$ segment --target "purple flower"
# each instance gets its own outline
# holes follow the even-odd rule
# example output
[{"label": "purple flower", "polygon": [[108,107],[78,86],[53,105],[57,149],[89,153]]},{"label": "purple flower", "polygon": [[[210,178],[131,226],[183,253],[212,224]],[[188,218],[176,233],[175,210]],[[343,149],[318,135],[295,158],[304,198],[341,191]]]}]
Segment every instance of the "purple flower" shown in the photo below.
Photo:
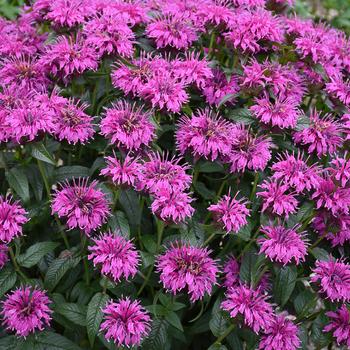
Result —
[{"label": "purple flower", "polygon": [[191,184],[192,177],[185,172],[190,168],[187,164],[180,165],[181,158],[176,158],[174,157],[170,158],[166,155],[157,153],[150,153],[148,155],[148,160],[143,162],[143,164],[140,170],[139,180],[137,188],[139,190],[147,190],[152,194],[157,192],[157,190],[166,188],[175,191],[183,191],[189,188]]},{"label": "purple flower", "polygon": [[131,104],[123,100],[113,104],[111,108],[106,108],[105,115],[101,122],[101,134],[110,139],[112,144],[115,144],[119,147],[123,147],[129,150],[137,150],[142,146],[148,146],[151,141],[155,138],[155,127],[151,121],[151,113],[142,111],[142,107],[137,107],[136,104]]},{"label": "purple flower", "polygon": [[214,220],[222,225],[224,230],[229,233],[232,232],[237,233],[241,227],[247,224],[247,216],[249,216],[249,210],[247,207],[247,200],[244,198],[236,199],[238,192],[232,199],[228,194],[222,197],[217,204],[210,205],[208,210],[214,213]]},{"label": "purple flower", "polygon": [[322,179],[319,174],[320,174],[320,169],[317,165],[313,165],[309,166],[306,161],[303,160],[303,156],[301,153],[297,153],[297,155],[285,153],[283,155],[279,156],[278,161],[273,164],[271,168],[273,172],[272,180],[282,181],[286,185],[294,188],[297,193],[301,193],[305,190],[310,191],[310,190],[318,188]]},{"label": "purple flower", "polygon": [[22,235],[22,226],[28,222],[27,213],[23,208],[18,201],[13,201],[11,197],[5,197],[0,196],[0,241],[6,243],[10,243],[13,239]]},{"label": "purple flower", "polygon": [[151,329],[150,325],[151,319],[146,311],[143,309],[138,300],[132,301],[128,298],[122,298],[116,302],[110,301],[109,303],[102,311],[104,315],[104,320],[100,327],[100,331],[104,333],[105,338],[109,341],[112,340],[118,347],[123,346],[127,347],[140,345],[142,339],[148,335]]},{"label": "purple flower", "polygon": [[121,236],[116,233],[106,233],[99,236],[99,238],[93,240],[95,244],[94,246],[89,246],[89,252],[88,259],[93,261],[94,267],[98,266],[101,267],[101,273],[106,276],[112,278],[116,283],[120,282],[121,278],[129,279],[129,277],[134,277],[137,272],[137,267],[139,264],[139,255],[134,244],[130,241]]},{"label": "purple flower", "polygon": [[154,194],[154,198],[151,207],[152,213],[157,216],[162,220],[166,222],[170,222],[179,223],[192,216],[194,212],[194,208],[190,204],[193,200],[190,195],[177,189],[172,189],[168,187],[159,187]]},{"label": "purple flower", "polygon": [[32,287],[22,287],[9,294],[3,302],[2,309],[3,325],[8,330],[15,331],[17,336],[24,337],[28,336],[30,333],[34,333],[37,328],[40,331],[50,324],[52,310],[49,309],[50,300],[43,291]]},{"label": "purple flower", "polygon": [[211,75],[208,75],[204,88],[202,90],[207,102],[211,105],[215,105],[218,106],[225,96],[232,95],[226,102],[234,103],[235,99],[235,95],[239,92],[239,87],[236,76],[232,76],[228,79],[222,70],[218,69],[213,69]]},{"label": "purple flower", "polygon": [[264,170],[268,162],[271,158],[271,153],[272,143],[270,139],[266,137],[253,135],[250,130],[241,124],[234,127],[231,137],[231,149],[227,157],[224,158],[225,162],[229,163],[231,172],[243,172],[247,169],[256,171],[259,170]]},{"label": "purple flower", "polygon": [[268,329],[273,321],[273,310],[271,305],[266,300],[266,296],[262,295],[260,289],[256,290],[252,289],[244,285],[238,285],[230,288],[226,294],[226,299],[221,304],[222,309],[229,312],[231,319],[241,315],[245,324],[249,327],[256,333],[262,330]]},{"label": "purple flower", "polygon": [[105,194],[101,190],[97,189],[98,181],[94,181],[88,184],[88,179],[78,179],[78,181],[74,180],[72,185],[67,182],[59,185],[59,189],[56,190],[53,196],[52,205],[52,214],[57,213],[58,216],[67,218],[67,225],[69,229],[79,228],[88,235],[93,231],[100,227],[106,220],[110,212]]},{"label": "purple flower", "polygon": [[298,336],[298,328],[293,322],[289,320],[282,314],[274,317],[272,322],[269,326],[264,332],[259,344],[259,349],[264,350],[296,350],[300,348],[301,342]]},{"label": "purple flower", "polygon": [[343,187],[347,186],[345,185],[350,182],[350,160],[345,158],[337,157],[331,161],[331,167],[327,169],[331,174],[332,177],[341,184],[342,188]]},{"label": "purple flower", "polygon": [[288,218],[289,214],[295,214],[298,202],[292,193],[287,193],[289,188],[287,185],[282,184],[275,182],[269,182],[265,180],[259,187],[265,191],[258,192],[256,196],[262,197],[263,203],[262,212],[270,208],[272,212],[278,215],[283,215]]},{"label": "purple flower", "polygon": [[316,266],[313,270],[313,274],[311,277],[311,282],[320,282],[320,288],[321,292],[326,294],[327,298],[328,298],[332,301],[341,301],[345,302],[350,301],[350,265],[343,262],[339,260],[331,261],[316,261]]},{"label": "purple flower", "polygon": [[338,310],[334,312],[332,311],[325,313],[330,319],[331,317],[331,321],[322,331],[327,332],[333,331],[333,337],[335,337],[338,345],[343,344],[350,348],[350,313],[345,303]]},{"label": "purple flower", "polygon": [[286,228],[280,225],[275,226],[265,226],[261,227],[261,232],[266,236],[257,240],[260,245],[260,253],[263,253],[273,261],[277,261],[282,263],[285,265],[292,262],[294,260],[296,265],[305,260],[305,256],[307,255],[307,245],[304,238],[304,233],[298,233],[297,230],[301,227],[298,225],[292,228]]},{"label": "purple flower", "polygon": [[147,25],[146,30],[147,36],[155,40],[157,48],[163,48],[167,46],[173,47],[177,49],[187,49],[196,39],[197,41],[197,36],[192,24],[190,21],[180,17],[174,16],[165,16],[157,18],[152,21]]},{"label": "purple flower", "polygon": [[157,270],[160,274],[160,279],[165,289],[175,294],[178,292],[187,288],[192,303],[199,299],[202,299],[205,294],[206,293],[210,294],[213,286],[216,282],[216,277],[218,270],[216,263],[209,255],[211,253],[206,248],[194,247],[185,244],[175,243],[168,248],[164,254],[158,257],[157,264]]},{"label": "purple flower", "polygon": [[8,246],[5,244],[0,244],[0,270],[4,267],[9,260],[8,251]]},{"label": "purple flower", "polygon": [[232,128],[229,122],[216,115],[209,109],[199,110],[191,116],[193,117],[183,116],[180,120],[176,134],[176,140],[179,151],[183,154],[187,151],[190,151],[196,157],[200,157],[202,156],[213,161],[221,155],[229,155],[231,148],[231,141],[232,137],[231,132]]},{"label": "purple flower", "polygon": [[326,84],[326,91],[331,94],[335,95],[339,100],[347,106],[350,106],[350,81],[344,81],[341,76],[332,76],[330,77],[331,81],[330,82]]},{"label": "purple flower", "polygon": [[240,282],[239,274],[240,270],[240,266],[235,257],[231,256],[227,261],[224,267],[223,271],[225,275],[224,284],[225,287],[228,288],[232,287],[236,285]]},{"label": "purple flower", "polygon": [[310,117],[310,125],[306,128],[300,131],[294,133],[293,138],[295,143],[303,145],[308,146],[308,153],[316,152],[319,157],[328,153],[334,153],[338,147],[341,147],[343,140],[341,136],[341,129],[339,124],[328,114],[321,118],[316,110],[312,110]]},{"label": "purple flower", "polygon": [[139,159],[131,157],[132,156],[127,155],[124,160],[120,161],[114,153],[114,157],[104,157],[107,162],[107,167],[101,170],[101,175],[112,177],[111,178],[114,184],[119,185],[135,186],[139,178],[140,174],[140,163],[138,163]]}]

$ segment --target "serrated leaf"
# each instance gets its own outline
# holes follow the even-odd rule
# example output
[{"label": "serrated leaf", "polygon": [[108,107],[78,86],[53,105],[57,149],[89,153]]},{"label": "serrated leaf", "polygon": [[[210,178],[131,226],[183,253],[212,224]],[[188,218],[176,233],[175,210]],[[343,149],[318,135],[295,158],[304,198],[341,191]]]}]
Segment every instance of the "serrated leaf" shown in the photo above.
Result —
[{"label": "serrated leaf", "polygon": [[129,237],[130,239],[130,228],[127,220],[124,213],[121,211],[117,211],[113,215],[108,222],[108,225],[113,232],[115,232],[119,233],[124,237],[128,239]]},{"label": "serrated leaf", "polygon": [[91,347],[93,347],[96,335],[98,334],[99,330],[103,317],[102,309],[106,304],[109,299],[108,295],[100,293],[96,293],[93,297],[89,303],[87,308],[86,321],[87,332],[89,340]]},{"label": "serrated leaf", "polygon": [[296,283],[297,277],[297,271],[295,266],[284,266],[277,271],[276,276],[274,281],[273,292],[274,297],[276,302],[282,307],[286,304],[290,297],[294,289]]},{"label": "serrated leaf", "polygon": [[316,305],[317,300],[315,296],[311,291],[307,290],[302,290],[297,296],[294,300],[294,306],[296,311],[299,316],[301,315],[305,316],[308,312],[313,310]]},{"label": "serrated leaf", "polygon": [[58,246],[59,246],[59,243],[46,241],[48,242],[40,242],[33,245],[29,247],[25,253],[18,256],[17,259],[18,264],[24,267],[29,268],[35,265],[48,253],[52,251]]},{"label": "serrated leaf", "polygon": [[127,189],[129,190],[121,190],[120,192],[119,201],[125,212],[128,218],[129,224],[134,227],[139,225],[141,220],[141,214],[138,197],[135,191],[131,190]]},{"label": "serrated leaf", "polygon": [[318,260],[324,261],[328,261],[330,258],[330,253],[325,250],[321,248],[317,247],[314,248],[310,250],[311,254]]},{"label": "serrated leaf", "polygon": [[65,274],[68,270],[74,267],[79,263],[80,259],[80,257],[65,257],[63,258],[58,258],[53,261],[48,268],[48,269],[45,276],[44,283],[46,288],[51,291],[55,288],[61,279]]},{"label": "serrated leaf", "polygon": [[179,330],[183,332],[183,329],[180,318],[178,316],[175,312],[170,312],[166,314],[165,319],[173,326]]},{"label": "serrated leaf", "polygon": [[167,336],[167,332],[168,326],[167,322],[163,319],[158,318],[153,320],[152,325],[151,331],[147,338],[144,341],[141,348],[144,350],[165,350],[168,341]]},{"label": "serrated leaf", "polygon": [[259,255],[255,249],[252,249],[243,255],[243,257],[240,269],[240,279],[250,285],[255,285],[259,278],[261,277],[260,274],[266,260],[264,255]]},{"label": "serrated leaf", "polygon": [[87,307],[84,305],[82,305],[74,303],[61,303],[56,305],[55,306],[55,311],[65,317],[69,320],[75,324],[82,326],[86,326],[87,311]]},{"label": "serrated leaf", "polygon": [[0,297],[1,297],[16,284],[17,276],[14,270],[9,266],[7,266],[0,270]]},{"label": "serrated leaf", "polygon": [[55,165],[56,163],[53,157],[42,143],[36,143],[31,146],[31,155],[35,158],[41,161],[45,162],[49,164]]},{"label": "serrated leaf", "polygon": [[237,93],[232,93],[225,95],[220,101],[217,107],[218,109],[227,102],[228,102],[235,99],[238,95]]},{"label": "serrated leaf", "polygon": [[227,350],[227,347],[225,345],[219,344],[213,343],[215,344],[213,344],[207,349],[210,350]]},{"label": "serrated leaf", "polygon": [[0,339],[0,350],[23,350],[23,347],[24,339],[16,337],[17,336],[11,335],[9,336],[7,336]]},{"label": "serrated leaf", "polygon": [[238,108],[240,109],[231,110],[228,119],[232,120],[238,123],[243,123],[241,124],[249,125],[255,122],[255,120],[252,115],[252,114],[249,109],[245,108]]},{"label": "serrated leaf", "polygon": [[[25,342],[31,342],[28,350],[82,350],[80,347],[65,337],[56,333],[47,331],[43,331],[31,336],[27,338]],[[24,350],[24,347],[20,349]]]},{"label": "serrated leaf", "polygon": [[86,167],[75,165],[73,166],[63,166],[55,170],[54,177],[55,181],[58,182],[68,180],[75,178],[84,177],[88,177],[89,175],[89,169]]},{"label": "serrated leaf", "polygon": [[218,298],[214,304],[212,311],[211,318],[209,324],[210,329],[215,337],[218,337],[225,333],[225,332],[227,328],[228,324],[226,320],[220,307],[221,302],[221,298]]},{"label": "serrated leaf", "polygon": [[13,168],[6,172],[6,178],[10,186],[22,199],[25,202],[29,201],[30,197],[28,180],[24,171],[17,168]]}]

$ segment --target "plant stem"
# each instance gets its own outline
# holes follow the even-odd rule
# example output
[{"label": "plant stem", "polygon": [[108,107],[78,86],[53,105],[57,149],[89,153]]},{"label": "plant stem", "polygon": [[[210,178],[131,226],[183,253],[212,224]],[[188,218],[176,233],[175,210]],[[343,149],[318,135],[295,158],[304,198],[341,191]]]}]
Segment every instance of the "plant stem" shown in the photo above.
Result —
[{"label": "plant stem", "polygon": [[255,241],[260,232],[260,224],[259,226],[255,232],[253,236],[250,240],[245,246],[240,253],[237,258],[238,259],[246,252]]},{"label": "plant stem", "polygon": [[28,281],[28,277],[22,272],[16,260],[15,255],[13,251],[12,247],[9,247],[9,251],[11,260],[14,266],[15,270],[26,282]]},{"label": "plant stem", "polygon": [[217,232],[215,230],[206,240],[203,244],[205,246],[209,244],[212,239],[216,236]]},{"label": "plant stem", "polygon": [[220,337],[218,337],[214,343],[213,342],[212,346],[215,345],[220,345],[222,341],[223,340],[232,332],[235,327],[235,324],[231,324]]},{"label": "plant stem", "polygon": [[257,187],[257,185],[259,181],[259,174],[257,171],[255,174],[254,181],[252,189],[250,196],[250,203],[248,205],[250,208],[252,205],[252,203],[254,199],[256,193]]},{"label": "plant stem", "polygon": [[81,237],[82,250],[83,258],[83,262],[84,266],[85,274],[86,285],[90,286],[90,276],[88,263],[87,254],[87,238],[85,234],[82,234]]}]

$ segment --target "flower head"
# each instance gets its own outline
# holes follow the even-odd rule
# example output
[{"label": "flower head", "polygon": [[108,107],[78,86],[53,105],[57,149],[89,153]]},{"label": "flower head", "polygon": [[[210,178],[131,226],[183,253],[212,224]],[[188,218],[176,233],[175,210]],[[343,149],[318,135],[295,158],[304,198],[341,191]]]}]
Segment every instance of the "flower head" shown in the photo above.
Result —
[{"label": "flower head", "polygon": [[298,328],[292,321],[288,320],[285,316],[281,314],[274,317],[272,322],[266,330],[265,330],[263,335],[259,344],[259,349],[264,350],[296,350],[300,348],[301,342],[298,336]]},{"label": "flower head", "polygon": [[129,150],[137,150],[142,146],[148,146],[155,136],[155,127],[150,120],[151,116],[149,112],[144,112],[142,108],[122,100],[112,105],[112,107],[106,109],[104,117],[101,122],[101,134],[110,139],[112,144],[115,144],[119,147],[123,147]]},{"label": "flower head", "polygon": [[265,180],[260,186],[261,189],[266,190],[257,193],[257,197],[258,196],[263,198],[263,204],[262,211],[264,211],[271,207],[272,212],[278,215],[284,215],[287,217],[291,214],[295,213],[298,203],[298,202],[292,193],[288,193],[289,186],[275,182],[269,182]]},{"label": "flower head", "polygon": [[52,310],[49,309],[50,300],[43,291],[32,287],[21,287],[8,295],[3,303],[2,308],[3,324],[8,330],[15,331],[17,336],[25,337],[37,330],[42,330],[50,324]]},{"label": "flower head", "polygon": [[240,270],[240,266],[235,257],[231,256],[227,261],[225,265],[223,270],[225,274],[224,285],[227,289],[228,288],[232,287],[236,285],[240,282],[239,274]]},{"label": "flower head", "polygon": [[236,199],[237,194],[232,198],[227,195],[223,196],[218,203],[209,206],[208,210],[214,213],[214,217],[217,222],[221,224],[226,232],[232,232],[237,233],[241,227],[247,224],[247,216],[249,216],[249,210],[247,207],[247,200],[244,198]]},{"label": "flower head", "polygon": [[286,228],[280,225],[276,226],[265,226],[261,227],[261,231],[265,236],[259,239],[258,242],[261,246],[260,249],[260,253],[263,253],[273,261],[277,261],[282,263],[285,265],[294,261],[296,265],[305,260],[305,256],[307,255],[307,245],[303,236],[305,234],[297,232],[298,226],[291,228]]},{"label": "flower head", "polygon": [[262,330],[268,329],[273,320],[273,310],[271,305],[266,300],[266,298],[259,289],[255,290],[243,285],[236,285],[238,286],[231,287],[226,294],[226,299],[221,304],[222,309],[229,312],[230,316],[234,318],[238,315],[242,316],[245,324],[249,327],[256,333]]},{"label": "flower head", "polygon": [[350,81],[344,81],[341,76],[336,75],[338,76],[332,76],[330,77],[331,81],[330,82],[326,84],[326,91],[331,94],[336,96],[343,104],[350,107]]},{"label": "flower head", "polygon": [[184,244],[176,243],[166,250],[164,254],[158,257],[157,266],[157,270],[160,274],[160,279],[165,289],[166,289],[174,294],[186,288],[192,302],[202,298],[206,293],[210,294],[213,286],[216,282],[216,277],[218,270],[216,263],[209,255],[211,253],[205,248],[194,247]]},{"label": "flower head", "polygon": [[332,331],[333,335],[336,339],[338,345],[344,344],[350,347],[350,312],[344,303],[336,312],[330,311],[325,314],[332,320],[323,330],[324,332],[328,332]]},{"label": "flower head", "polygon": [[105,194],[97,188],[98,182],[94,181],[88,184],[88,179],[79,179],[78,181],[74,180],[72,184],[68,183],[60,184],[59,189],[56,190],[53,196],[52,207],[52,214],[57,213],[59,217],[63,217],[67,218],[67,224],[69,229],[79,228],[88,235],[94,230],[100,227],[106,220],[110,212]]},{"label": "flower head", "polygon": [[104,333],[105,338],[109,341],[112,340],[118,347],[123,346],[127,347],[140,345],[142,339],[148,335],[151,329],[150,325],[151,319],[146,311],[141,307],[139,300],[132,301],[128,298],[123,298],[115,302],[111,301],[102,311],[104,315],[104,320],[100,327],[100,331]]},{"label": "flower head", "polygon": [[129,277],[134,277],[137,272],[137,267],[139,263],[139,256],[135,246],[132,242],[117,234],[110,233],[106,233],[99,236],[99,238],[93,239],[95,245],[89,247],[89,252],[88,259],[93,261],[94,267],[98,266],[101,267],[101,273],[106,276],[111,277],[115,282],[119,282],[122,278],[129,279]]},{"label": "flower head", "polygon": [[107,162],[107,167],[101,170],[101,175],[110,176],[114,184],[120,185],[135,186],[139,178],[140,172],[140,165],[138,162],[139,158],[134,158],[129,155],[126,156],[124,160],[120,161],[115,155],[112,158],[111,156],[104,158]]},{"label": "flower head", "polygon": [[23,208],[18,201],[14,201],[10,198],[5,198],[0,195],[0,241],[5,243],[9,243],[15,238],[22,235],[22,226],[29,220],[27,217],[27,212]]},{"label": "flower head", "polygon": [[341,301],[345,302],[350,300],[350,265],[338,260],[332,260],[328,261],[316,261],[316,266],[313,270],[313,274],[311,277],[311,282],[320,282],[320,288],[322,293],[325,293],[328,298],[332,301]]},{"label": "flower head", "polygon": [[3,268],[9,259],[8,254],[8,246],[5,244],[0,244],[0,271]]},{"label": "flower head", "polygon": [[343,158],[339,157],[337,157],[331,161],[331,166],[328,170],[334,179],[339,182],[342,187],[345,187],[349,182],[350,184],[350,159]]},{"label": "flower head", "polygon": [[176,135],[177,147],[182,154],[190,150],[195,157],[200,157],[202,156],[213,161],[221,155],[228,155],[231,149],[231,124],[215,114],[209,109],[199,110],[191,117],[183,116],[180,120]]}]

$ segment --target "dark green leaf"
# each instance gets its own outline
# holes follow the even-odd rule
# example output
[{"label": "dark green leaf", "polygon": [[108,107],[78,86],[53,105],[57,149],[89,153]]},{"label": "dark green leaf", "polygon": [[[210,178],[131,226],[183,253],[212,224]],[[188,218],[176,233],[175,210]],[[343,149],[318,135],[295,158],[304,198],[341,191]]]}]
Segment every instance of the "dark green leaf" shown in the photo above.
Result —
[{"label": "dark green leaf", "polygon": [[52,242],[39,242],[29,247],[25,253],[20,255],[17,257],[17,261],[20,265],[24,267],[29,268],[33,266],[39,262],[46,254],[54,250],[59,244],[60,243]]},{"label": "dark green leaf", "polygon": [[130,225],[134,227],[140,225],[141,215],[138,197],[135,191],[131,190],[121,190],[120,192],[119,201],[125,212],[128,218],[129,222]]},{"label": "dark green leaf", "polygon": [[274,282],[273,290],[273,294],[276,302],[282,307],[286,304],[290,297],[294,289],[296,283],[297,275],[297,271],[295,266],[284,266],[277,271]]},{"label": "dark green leaf", "polygon": [[124,213],[122,211],[118,211],[114,213],[114,214],[110,219],[108,223],[108,225],[112,231],[122,235],[124,237],[128,239],[130,236],[130,228],[127,220]]},{"label": "dark green leaf", "polygon": [[55,305],[55,312],[56,312],[62,315],[72,322],[78,325],[82,326],[86,326],[86,322],[87,308],[85,305],[82,305],[74,303],[61,303],[57,305]]},{"label": "dark green leaf", "polygon": [[243,255],[242,263],[240,269],[240,279],[250,285],[255,285],[261,277],[261,272],[263,268],[266,261],[264,255],[259,255],[256,250],[252,249]]},{"label": "dark green leaf", "polygon": [[308,314],[308,312],[309,312],[313,311],[317,301],[315,296],[311,291],[307,290],[304,290],[298,294],[294,301],[294,306],[296,311],[299,316],[302,315],[304,316]]},{"label": "dark green leaf", "polygon": [[178,316],[175,312],[169,312],[165,317],[166,320],[173,326],[179,330],[183,332],[183,329],[180,318]]},{"label": "dark green leaf", "polygon": [[52,156],[46,148],[42,143],[36,143],[31,146],[31,155],[35,158],[39,160],[50,164],[55,165],[56,162]]},{"label": "dark green leaf", "polygon": [[248,125],[254,123],[255,119],[253,117],[251,112],[246,108],[240,108],[238,109],[232,110],[230,111],[230,115],[227,117],[231,120],[235,121],[235,122],[244,124]]},{"label": "dark green leaf", "polygon": [[56,170],[54,174],[55,182],[59,182],[72,179],[75,178],[84,177],[88,177],[89,175],[89,169],[85,167],[76,165],[74,166],[63,166],[57,169]]},{"label": "dark green leaf", "polygon": [[218,337],[224,334],[228,326],[228,324],[220,307],[221,302],[221,298],[218,298],[213,306],[211,318],[209,324],[210,329],[215,337]]},{"label": "dark green leaf", "polygon": [[167,341],[168,343],[167,334],[168,325],[167,323],[164,319],[160,318],[153,319],[151,331],[147,338],[145,340],[142,345],[142,349],[145,350],[163,350],[167,349]]},{"label": "dark green leaf", "polygon": [[23,200],[25,202],[29,201],[30,197],[28,180],[24,171],[20,169],[16,168],[13,168],[6,172],[6,178],[8,182],[11,187]]},{"label": "dark green leaf", "polygon": [[0,297],[1,297],[16,284],[17,276],[15,272],[10,266],[7,266],[0,270]]},{"label": "dark green leaf", "polygon": [[[26,350],[81,350],[81,348],[65,337],[55,333],[47,331],[43,331],[36,334],[27,338],[26,341],[30,342],[31,347],[27,348]],[[25,350],[24,347],[20,350]]]},{"label": "dark green leaf", "polygon": [[324,261],[328,261],[330,258],[330,253],[325,250],[321,248],[316,247],[316,248],[311,249],[311,254],[318,260]]}]

